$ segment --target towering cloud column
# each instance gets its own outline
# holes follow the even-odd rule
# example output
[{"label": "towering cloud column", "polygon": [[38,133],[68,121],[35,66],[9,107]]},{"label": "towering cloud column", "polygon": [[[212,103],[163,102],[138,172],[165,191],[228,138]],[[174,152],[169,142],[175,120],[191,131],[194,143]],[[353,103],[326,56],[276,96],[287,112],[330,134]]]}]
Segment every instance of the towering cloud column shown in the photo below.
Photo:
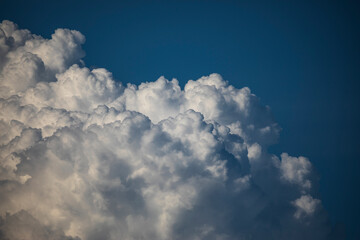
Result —
[{"label": "towering cloud column", "polygon": [[280,129],[271,116],[269,107],[261,105],[258,98],[248,88],[236,89],[217,74],[205,76],[195,81],[191,80],[181,89],[176,78],[170,81],[162,77],[154,82],[146,82],[136,86],[129,83],[126,87],[113,80],[111,73],[104,69],[87,69],[81,59],[84,55],[81,45],[86,39],[79,31],[58,28],[49,40],[20,29],[11,21],[3,21],[0,27],[0,239],[91,239],[155,239],[326,239],[330,231],[329,222],[313,187],[315,178],[310,161],[304,157],[293,157],[285,153],[278,157],[268,152],[268,146],[276,142]]}]

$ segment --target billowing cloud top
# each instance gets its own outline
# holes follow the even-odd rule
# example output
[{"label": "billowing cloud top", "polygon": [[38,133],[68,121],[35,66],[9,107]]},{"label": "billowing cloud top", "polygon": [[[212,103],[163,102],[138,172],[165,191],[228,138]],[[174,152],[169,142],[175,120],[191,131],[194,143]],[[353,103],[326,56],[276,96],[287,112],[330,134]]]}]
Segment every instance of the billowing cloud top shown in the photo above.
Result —
[{"label": "billowing cloud top", "polygon": [[170,81],[162,77],[154,82],[145,82],[138,86],[130,84],[126,86],[113,80],[111,73],[104,69],[87,69],[81,59],[84,55],[81,46],[86,39],[79,31],[58,28],[49,40],[33,34],[26,30],[21,30],[11,21],[3,21],[0,28],[0,239],[7,239],[164,239],[326,239],[330,230],[327,218],[320,201],[314,197],[314,175],[311,164],[306,157],[292,157],[285,153],[278,157],[267,152],[268,146],[275,143],[279,133],[279,126],[273,121],[268,107],[261,105],[258,98],[247,88],[237,89],[230,85],[217,74],[206,76],[194,81],[190,79],[182,91],[176,79]]}]

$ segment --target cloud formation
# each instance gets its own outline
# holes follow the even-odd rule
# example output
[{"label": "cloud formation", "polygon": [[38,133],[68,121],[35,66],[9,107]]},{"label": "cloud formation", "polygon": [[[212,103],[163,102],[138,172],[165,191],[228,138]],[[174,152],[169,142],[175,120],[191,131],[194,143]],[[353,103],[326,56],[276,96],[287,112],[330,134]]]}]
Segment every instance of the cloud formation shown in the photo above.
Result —
[{"label": "cloud formation", "polygon": [[49,40],[17,28],[11,21],[3,21],[0,26],[0,239],[110,239],[294,239],[328,239],[331,230],[326,214],[313,186],[316,178],[309,160],[304,157],[293,157],[284,152],[280,158],[268,152],[266,148],[277,141],[280,129],[272,118],[269,108],[260,104],[259,99],[247,88],[237,89],[224,80],[218,73],[205,76],[195,81],[189,80],[183,90],[176,79],[171,80],[161,77],[154,82],[145,82],[137,86],[130,84],[125,86],[113,79],[111,73],[105,69],[87,69],[81,59],[84,55],[82,48],[85,38],[79,31],[58,28]]}]

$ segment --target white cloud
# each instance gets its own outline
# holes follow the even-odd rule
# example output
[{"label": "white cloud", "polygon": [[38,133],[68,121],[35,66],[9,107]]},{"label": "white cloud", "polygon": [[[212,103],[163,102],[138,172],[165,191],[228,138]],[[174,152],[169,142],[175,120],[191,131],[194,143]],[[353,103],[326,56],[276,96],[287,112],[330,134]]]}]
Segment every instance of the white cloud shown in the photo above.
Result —
[{"label": "white cloud", "polygon": [[[330,229],[326,222],[326,214],[320,209],[321,201],[312,198],[312,165],[306,158],[281,155],[281,160],[267,152],[267,147],[276,142],[280,129],[271,116],[269,108],[261,105],[258,99],[248,88],[236,89],[216,74],[189,81],[183,91],[175,79],[170,81],[162,77],[154,82],[123,86],[113,80],[111,73],[104,69],[89,69],[82,66],[81,59],[84,55],[81,46],[85,39],[79,32],[65,29],[57,29],[50,40],[32,34],[27,30],[19,30],[13,22],[3,21],[0,25],[0,157],[0,239],[244,239],[325,239]],[[307,222],[302,221],[302,216],[307,216]]]},{"label": "white cloud", "polygon": [[287,154],[288,153],[282,153],[281,156],[280,168],[282,172],[282,176],[285,180],[299,185],[304,188],[308,189],[311,188],[311,183],[309,179],[307,178],[308,176],[311,172],[311,165],[310,161],[306,158],[301,156],[297,158],[298,157],[292,157]]},{"label": "white cloud", "polygon": [[294,215],[296,217],[294,218],[299,218],[305,215],[307,215],[308,216],[313,214],[320,203],[320,200],[312,198],[310,195],[304,195],[292,202],[294,206],[296,206],[297,209]]}]

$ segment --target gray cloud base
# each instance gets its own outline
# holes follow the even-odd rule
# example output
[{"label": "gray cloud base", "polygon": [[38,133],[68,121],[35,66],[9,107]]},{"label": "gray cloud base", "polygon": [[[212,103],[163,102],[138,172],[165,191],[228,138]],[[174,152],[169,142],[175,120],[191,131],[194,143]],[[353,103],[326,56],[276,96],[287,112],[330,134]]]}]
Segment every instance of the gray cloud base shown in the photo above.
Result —
[{"label": "gray cloud base", "polygon": [[170,81],[161,76],[157,81],[125,86],[113,80],[111,73],[104,69],[87,69],[81,59],[84,55],[81,46],[86,38],[76,30],[57,29],[49,40],[20,29],[11,21],[3,21],[0,26],[0,238],[7,239],[328,239],[331,230],[328,219],[319,199],[314,198],[316,179],[310,161],[304,157],[293,157],[283,152],[280,158],[267,152],[268,146],[276,142],[280,129],[272,118],[268,107],[261,105],[258,98],[247,88],[237,89],[230,85],[217,74],[211,74],[194,81],[190,80],[182,91],[176,79]]}]

